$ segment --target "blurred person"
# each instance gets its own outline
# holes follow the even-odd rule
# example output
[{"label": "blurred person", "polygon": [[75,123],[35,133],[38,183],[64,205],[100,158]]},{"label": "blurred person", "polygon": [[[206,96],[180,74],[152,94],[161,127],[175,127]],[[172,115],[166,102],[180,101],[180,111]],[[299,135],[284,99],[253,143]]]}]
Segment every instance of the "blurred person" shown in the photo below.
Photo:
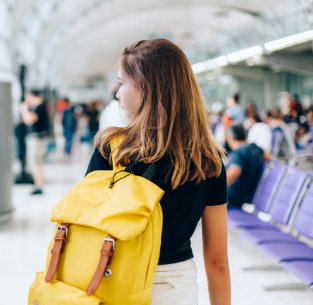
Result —
[{"label": "blurred person", "polygon": [[311,135],[311,136],[313,140],[313,105],[309,107],[306,114],[306,121],[309,127],[309,131]]},{"label": "blurred person", "polygon": [[283,135],[283,139],[280,141],[277,158],[278,157],[280,157],[290,159],[291,162],[296,162],[297,158],[297,153],[294,138],[290,129],[283,119],[283,115],[279,108],[274,108],[269,111],[268,116],[268,121],[270,126],[272,130],[278,129],[282,131]]},{"label": "blurred person", "polygon": [[89,119],[85,112],[81,112],[83,113],[79,116],[78,125],[78,130],[80,141],[80,142],[85,143],[89,143],[90,139],[89,134]]},{"label": "blurred person", "polygon": [[306,114],[306,122],[307,122],[309,126],[313,126],[313,105],[309,107]]},{"label": "blurred person", "polygon": [[216,98],[215,97],[212,101],[211,112],[209,112],[209,120],[210,118],[209,124],[212,129],[213,133],[215,133],[216,127],[217,129],[220,124],[221,126],[221,119],[223,112],[223,106],[221,102]]},{"label": "blurred person", "polygon": [[249,201],[262,169],[263,161],[267,159],[262,148],[253,143],[249,144],[247,141],[245,129],[241,123],[233,123],[226,132],[227,141],[232,151],[227,158],[228,160],[226,168],[228,192],[228,208],[240,208],[244,203],[248,203]]},{"label": "blurred person", "polygon": [[261,118],[256,114],[252,115],[247,119],[250,121],[250,126],[251,126],[248,132],[247,142],[250,144],[253,143],[262,148],[265,154],[267,154],[267,158],[269,159],[271,154],[272,140],[272,134],[270,126],[267,124],[262,122]]},{"label": "blurred person", "polygon": [[214,137],[219,144],[223,146],[224,146],[226,142],[225,129],[222,118],[223,116],[223,108],[217,107],[213,110],[215,111],[219,111],[216,113],[211,113],[209,117],[210,117],[210,125],[212,129],[214,136]]},{"label": "blurred person", "polygon": [[300,112],[298,110],[292,109],[291,109],[290,113],[284,117],[284,121],[288,126],[293,136],[294,137],[295,137],[297,129],[298,129],[302,121],[306,119],[302,116],[300,116]]},{"label": "blurred person", "polygon": [[216,114],[220,116],[223,112],[223,107],[224,109],[223,105],[218,98],[214,98],[212,101],[211,112],[212,114]]},{"label": "blurred person", "polygon": [[55,118],[55,123],[59,124],[61,127],[63,115],[64,109],[65,111],[68,107],[69,99],[64,97],[65,98],[62,98],[57,101],[56,108]]},{"label": "blurred person", "polygon": [[[110,140],[119,135],[125,135],[124,140],[120,143],[116,160],[117,165],[126,165],[130,161],[135,163],[134,173],[141,176],[152,163],[156,163],[156,171],[151,181],[166,191],[160,201],[163,213],[163,222],[162,241],[159,260],[152,290],[151,305],[196,305],[198,300],[197,270],[193,258],[190,239],[202,216],[203,252],[211,305],[231,305],[230,278],[227,253],[227,194],[226,173],[221,158],[225,154],[216,142],[207,124],[207,106],[191,66],[184,52],[173,43],[165,39],[141,40],[123,50],[118,74],[120,86],[117,96],[125,112],[128,125],[123,128],[110,128],[99,132],[96,138],[96,148],[89,165],[87,174],[96,170],[112,169],[110,144]],[[184,286],[175,287],[170,284],[173,278]]]},{"label": "blurred person", "polygon": [[260,117],[262,122],[267,124],[269,123],[268,120],[268,115],[269,111],[265,109],[261,111],[260,112],[259,118]]},{"label": "blurred person", "polygon": [[108,127],[125,127],[126,125],[126,120],[124,110],[120,108],[120,103],[117,98],[116,95],[119,89],[119,85],[120,84],[116,83],[109,86],[109,90],[112,94],[112,99],[102,112],[100,118],[100,130],[102,130]]},{"label": "blurred person", "polygon": [[291,94],[288,92],[280,92],[279,94],[278,105],[280,109],[281,112],[284,116],[290,113],[291,108],[292,100]]},{"label": "blurred person", "polygon": [[251,127],[253,125],[251,125],[253,121],[249,119],[251,118],[250,117],[257,115],[258,117],[258,112],[255,104],[254,101],[250,100],[248,103],[248,104],[245,111],[245,119],[243,123],[243,125],[246,131],[248,131]]},{"label": "blurred person", "polygon": [[290,113],[288,113],[290,114],[284,117],[284,121],[287,123],[295,123],[300,124],[301,113],[300,111],[295,109],[291,109]]},{"label": "blurred person", "polygon": [[70,102],[68,98],[60,98],[62,99],[58,100],[56,107],[56,111],[59,113],[63,113],[67,108],[68,110],[68,106]]},{"label": "blurred person", "polygon": [[240,103],[240,94],[238,93],[235,94],[228,97],[226,103],[228,107],[225,112],[225,114],[229,116],[231,118],[232,122],[235,121],[237,121],[243,123],[245,119],[245,115],[244,111],[242,107],[239,103]]},{"label": "blurred person", "polygon": [[41,95],[41,91],[35,89],[30,91],[27,95],[25,101],[21,105],[21,109],[22,119],[24,123],[28,126],[28,134],[26,140],[27,146],[27,155],[28,163],[32,171],[35,185],[32,194],[34,195],[38,194],[42,194],[42,190],[44,183],[43,168],[43,164],[45,160],[47,149],[47,139],[49,128],[49,124],[48,115],[47,111],[46,106]]},{"label": "blurred person", "polygon": [[216,125],[213,131],[214,136],[216,140],[220,145],[224,147],[226,143],[226,140],[225,129],[222,123],[221,122],[217,124]]},{"label": "blurred person", "polygon": [[99,111],[97,108],[97,104],[98,103],[94,102],[90,104],[86,113],[89,119],[89,130],[90,140],[93,140],[99,129]]},{"label": "blurred person", "polygon": [[307,143],[308,145],[311,141],[312,143],[312,136],[310,132],[309,126],[306,122],[302,124],[301,123],[296,132],[295,138],[296,146],[297,149],[301,149],[302,150],[307,148]]},{"label": "blurred person", "polygon": [[247,106],[246,110],[245,115],[247,118],[251,117],[255,115],[258,115],[258,111],[254,101],[252,100],[250,100],[247,105]]},{"label": "blurred person", "polygon": [[76,110],[75,109],[67,99],[67,104],[65,109],[63,112],[62,124],[63,126],[63,132],[65,139],[65,145],[64,150],[66,154],[70,155],[72,148],[73,138],[77,128],[77,121],[74,110]]},{"label": "blurred person", "polygon": [[299,95],[298,94],[294,94],[293,99],[291,102],[290,109],[291,111],[294,110],[299,114],[299,116],[303,114],[303,106],[299,98]]}]

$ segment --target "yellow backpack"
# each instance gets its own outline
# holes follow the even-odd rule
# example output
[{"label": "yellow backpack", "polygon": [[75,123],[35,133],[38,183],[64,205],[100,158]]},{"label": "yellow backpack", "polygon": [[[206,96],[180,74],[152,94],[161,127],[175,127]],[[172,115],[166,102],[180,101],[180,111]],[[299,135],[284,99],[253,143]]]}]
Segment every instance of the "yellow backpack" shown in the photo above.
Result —
[{"label": "yellow backpack", "polygon": [[[48,249],[47,265],[45,271],[37,273],[36,279],[30,289],[28,304],[33,305],[130,305],[146,305],[151,303],[151,293],[160,252],[163,217],[160,201],[165,192],[150,181],[156,169],[153,163],[142,177],[131,174],[132,165],[125,168],[115,166],[116,150],[113,154],[113,170],[91,172],[85,178],[66,194],[64,198],[53,207],[51,221],[57,222],[53,238]],[[120,137],[111,142],[112,151],[119,145]]]}]

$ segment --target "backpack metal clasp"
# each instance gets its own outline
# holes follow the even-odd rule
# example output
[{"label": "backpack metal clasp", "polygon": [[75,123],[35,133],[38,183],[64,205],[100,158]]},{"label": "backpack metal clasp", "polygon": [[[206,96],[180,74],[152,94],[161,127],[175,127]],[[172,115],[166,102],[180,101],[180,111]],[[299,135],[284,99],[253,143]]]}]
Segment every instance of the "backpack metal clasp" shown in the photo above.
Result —
[{"label": "backpack metal clasp", "polygon": [[112,242],[113,244],[112,250],[114,251],[115,249],[115,240],[112,238],[108,237],[103,239],[105,240],[103,241],[105,244],[106,240],[108,242]]}]

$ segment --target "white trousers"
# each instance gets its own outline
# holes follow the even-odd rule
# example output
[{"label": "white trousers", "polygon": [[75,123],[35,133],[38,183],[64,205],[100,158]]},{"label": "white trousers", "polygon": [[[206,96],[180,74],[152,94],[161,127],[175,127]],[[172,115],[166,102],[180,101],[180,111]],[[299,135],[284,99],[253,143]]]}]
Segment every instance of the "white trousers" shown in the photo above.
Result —
[{"label": "white trousers", "polygon": [[191,259],[186,261],[178,263],[166,265],[161,265],[157,266],[156,274],[152,291],[152,300],[151,305],[197,305],[198,299],[197,271],[194,260]]}]

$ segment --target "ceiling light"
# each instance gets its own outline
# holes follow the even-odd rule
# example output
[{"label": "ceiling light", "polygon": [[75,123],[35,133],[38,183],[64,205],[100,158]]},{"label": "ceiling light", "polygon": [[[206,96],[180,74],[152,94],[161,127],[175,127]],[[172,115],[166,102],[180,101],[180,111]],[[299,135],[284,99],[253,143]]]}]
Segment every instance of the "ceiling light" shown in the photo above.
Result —
[{"label": "ceiling light", "polygon": [[312,40],[313,40],[313,30],[311,30],[305,32],[286,37],[273,41],[266,43],[265,44],[265,49],[271,52],[302,43]]},{"label": "ceiling light", "polygon": [[242,61],[255,56],[260,55],[263,53],[263,48],[260,46],[255,46],[250,48],[244,49],[243,50],[228,54],[227,57],[228,61],[232,63],[236,63],[240,61]]},{"label": "ceiling light", "polygon": [[214,60],[217,66],[222,67],[228,65],[229,61],[228,63],[228,60],[226,56],[221,56],[216,58],[214,59],[216,60]]},{"label": "ceiling light", "polygon": [[226,57],[227,56],[221,56],[219,57],[192,65],[193,72],[196,74],[203,72],[207,70],[213,70],[219,67],[222,67],[228,65],[229,62],[228,61]]},{"label": "ceiling light", "polygon": [[259,55],[260,56],[255,56],[246,60],[247,67],[248,66],[255,66],[260,64],[261,60],[261,56]]},{"label": "ceiling light", "polygon": [[192,66],[193,72],[196,74],[203,72],[206,70],[207,70],[207,66],[206,62],[200,62],[196,64],[193,64]]}]

